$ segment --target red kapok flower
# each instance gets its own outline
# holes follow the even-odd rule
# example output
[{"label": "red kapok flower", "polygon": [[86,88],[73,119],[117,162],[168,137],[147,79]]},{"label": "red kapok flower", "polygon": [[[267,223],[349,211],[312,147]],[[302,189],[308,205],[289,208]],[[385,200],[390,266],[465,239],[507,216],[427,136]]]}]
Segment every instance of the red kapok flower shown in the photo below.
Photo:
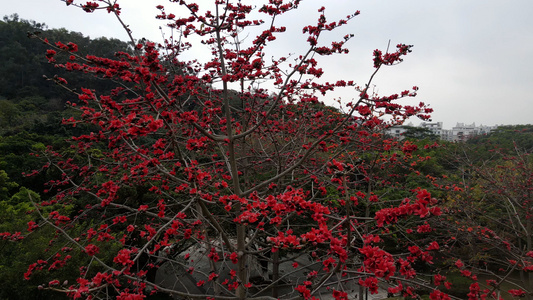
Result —
[{"label": "red kapok flower", "polygon": [[89,256],[93,256],[99,252],[99,248],[96,246],[92,244],[90,244],[85,247],[85,251]]}]

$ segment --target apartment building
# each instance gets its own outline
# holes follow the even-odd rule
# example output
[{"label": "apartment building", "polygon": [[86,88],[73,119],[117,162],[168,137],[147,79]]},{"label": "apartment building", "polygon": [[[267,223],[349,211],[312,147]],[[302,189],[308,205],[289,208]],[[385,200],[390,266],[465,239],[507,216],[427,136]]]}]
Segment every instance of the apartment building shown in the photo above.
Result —
[{"label": "apartment building", "polygon": [[458,123],[451,129],[443,129],[443,122],[423,122],[419,126],[413,126],[412,122],[407,125],[395,126],[387,130],[387,133],[393,137],[400,139],[404,138],[405,133],[414,128],[422,128],[430,132],[444,140],[451,141],[464,141],[474,136],[478,135],[487,134],[496,129],[499,125],[490,126],[482,125],[476,126],[475,122],[471,124]]}]

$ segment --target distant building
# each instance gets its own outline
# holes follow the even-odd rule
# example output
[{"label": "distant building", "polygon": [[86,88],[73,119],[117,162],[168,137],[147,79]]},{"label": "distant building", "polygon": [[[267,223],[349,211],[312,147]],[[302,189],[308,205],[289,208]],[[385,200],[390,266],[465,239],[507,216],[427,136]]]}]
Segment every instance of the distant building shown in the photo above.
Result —
[{"label": "distant building", "polygon": [[418,126],[429,130],[432,132],[432,133],[438,136],[441,136],[443,131],[443,123],[441,122],[423,122]]},{"label": "distant building", "polygon": [[399,140],[403,139],[403,135],[408,131],[410,127],[414,127],[415,126],[411,123],[407,124],[409,125],[401,125],[392,127],[387,129],[387,133],[394,138],[398,139]]},{"label": "distant building", "polygon": [[443,129],[443,122],[422,122],[419,126],[415,127],[410,123],[407,125],[395,126],[388,129],[387,133],[391,136],[398,139],[403,139],[405,133],[414,128],[419,128],[427,130],[440,138],[440,139],[450,141],[464,141],[477,135],[487,134],[499,127],[499,125],[489,126],[482,125],[478,126],[474,123],[470,124],[458,123],[451,129]]},{"label": "distant building", "polygon": [[487,134],[496,129],[499,125],[491,126],[483,126],[485,125],[476,126],[475,123],[470,124],[458,123],[457,122],[456,126],[451,129],[444,139],[452,141],[464,141],[474,136],[479,135]]},{"label": "distant building", "polygon": [[449,137],[451,141],[464,141],[467,139],[476,135],[476,128],[475,123],[470,124],[458,123],[457,122],[456,126],[452,127],[451,131],[451,135]]}]

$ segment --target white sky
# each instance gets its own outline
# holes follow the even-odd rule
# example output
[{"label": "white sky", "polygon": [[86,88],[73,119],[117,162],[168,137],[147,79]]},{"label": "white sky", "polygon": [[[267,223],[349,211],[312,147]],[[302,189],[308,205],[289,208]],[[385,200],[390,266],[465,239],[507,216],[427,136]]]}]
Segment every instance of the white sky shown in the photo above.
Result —
[{"label": "white sky", "polygon": [[[365,83],[372,70],[372,51],[377,48],[384,50],[391,39],[391,46],[399,43],[414,44],[413,53],[407,56],[403,64],[381,70],[374,82],[377,91],[382,95],[399,92],[415,85],[420,87],[415,103],[422,101],[430,104],[435,111],[432,120],[444,122],[444,128],[450,128],[458,122],[488,125],[503,124],[533,124],[533,16],[533,0],[502,1],[498,0],[331,0],[327,1],[303,0],[300,11],[294,11],[278,21],[289,28],[288,32],[280,36],[273,46],[278,54],[297,53],[306,45],[305,36],[298,34],[303,26],[312,24],[318,16],[317,9],[322,5],[326,6],[327,20],[334,21],[358,10],[362,13],[341,30],[330,33],[331,39],[339,39],[347,33],[354,33],[355,37],[349,41],[350,54],[326,59],[327,66],[321,66],[334,77],[325,78],[330,81],[341,79]],[[2,0],[2,15],[18,14],[21,18],[45,23],[51,28],[63,27],[91,37],[107,36],[127,40],[123,30],[113,16],[103,11],[87,14],[58,0]],[[153,17],[159,12],[154,7],[159,4],[165,5],[167,13],[173,12],[179,16],[177,5],[163,0],[123,0],[118,2],[123,9],[122,16],[137,38],[144,37],[156,41],[162,40],[159,26],[164,25]],[[339,94],[346,99],[354,97],[347,91]],[[199,0],[201,8],[213,1]]]}]

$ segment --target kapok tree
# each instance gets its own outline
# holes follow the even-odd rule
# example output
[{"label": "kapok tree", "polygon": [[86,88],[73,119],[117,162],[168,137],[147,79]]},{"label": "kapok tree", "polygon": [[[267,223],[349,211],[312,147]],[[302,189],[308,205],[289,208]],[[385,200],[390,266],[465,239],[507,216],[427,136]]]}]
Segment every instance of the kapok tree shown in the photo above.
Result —
[{"label": "kapok tree", "polygon": [[[346,44],[352,36],[347,35],[329,44],[322,44],[323,36],[346,24],[360,13],[355,12],[337,21],[327,21],[324,7],[318,8],[317,23],[302,27],[307,46],[291,57],[271,57],[267,51],[270,44],[287,30],[274,22],[286,15],[295,16],[300,1],[270,1],[265,4],[219,1],[205,7],[184,1],[172,1],[177,8],[186,9],[188,15],[173,14],[160,4],[158,17],[176,34],[160,44],[136,40],[120,17],[121,10],[117,1],[105,0],[80,4],[67,0],[66,4],[91,12],[102,9],[115,16],[131,37],[132,47],[110,59],[81,54],[77,45],[64,41],[49,42],[48,60],[59,68],[85,73],[116,82],[117,86],[110,94],[69,86],[65,78],[49,77],[78,96],[69,105],[80,113],[64,122],[73,126],[82,123],[92,125],[92,132],[72,138],[72,151],[61,153],[48,149],[46,169],[59,170],[62,178],[49,183],[50,200],[35,204],[38,213],[47,205],[62,203],[78,204],[77,214],[63,215],[55,210],[30,223],[30,231],[49,225],[56,229],[56,239],[66,243],[65,251],[75,251],[86,255],[88,260],[76,282],[59,287],[62,278],[53,278],[42,287],[64,292],[73,297],[115,295],[120,299],[139,299],[150,293],[160,292],[188,299],[262,299],[319,298],[328,293],[337,299],[346,299],[357,284],[376,294],[381,281],[393,293],[414,294],[414,287],[420,285],[432,290],[432,299],[446,299],[446,295],[417,277],[413,262],[431,263],[439,244],[406,239],[403,250],[393,255],[380,246],[385,236],[393,234],[401,221],[411,226],[405,235],[427,233],[429,225],[416,223],[441,212],[426,190],[413,190],[408,198],[392,199],[387,196],[391,190],[403,188],[394,169],[416,163],[415,145],[386,139],[383,130],[414,115],[426,120],[431,110],[426,105],[406,106],[397,103],[401,98],[415,96],[417,88],[386,96],[371,94],[368,90],[376,73],[384,67],[398,64],[412,47],[399,43],[393,52],[373,51],[374,71],[367,82],[359,84],[345,78],[322,81],[324,71],[319,67],[320,57],[347,53]],[[26,276],[68,264],[68,255],[61,251],[30,266]],[[337,110],[318,101],[338,89],[346,89],[351,100],[338,100],[342,107]],[[207,46],[212,56],[205,60],[187,60],[184,51]],[[242,38],[260,32],[253,38]]]}]

